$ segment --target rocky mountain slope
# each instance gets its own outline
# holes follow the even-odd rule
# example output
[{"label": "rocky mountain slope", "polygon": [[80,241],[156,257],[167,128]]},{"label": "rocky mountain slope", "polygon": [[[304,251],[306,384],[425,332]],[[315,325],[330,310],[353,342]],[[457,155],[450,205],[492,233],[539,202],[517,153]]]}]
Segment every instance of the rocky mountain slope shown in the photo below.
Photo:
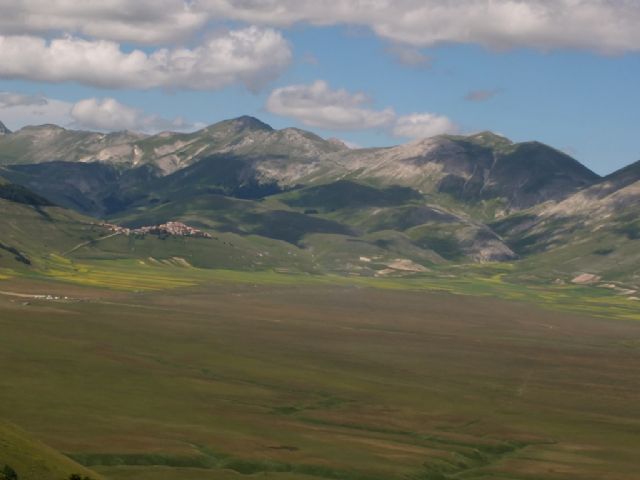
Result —
[{"label": "rocky mountain slope", "polygon": [[131,161],[136,155],[136,141],[143,139],[145,135],[129,132],[119,132],[108,134],[92,132],[68,130],[55,125],[41,125],[39,126],[29,126],[12,133],[8,133],[0,137],[0,164],[28,164],[62,160],[77,162],[92,162],[96,161],[117,164]]},{"label": "rocky mountain slope", "polygon": [[598,176],[567,155],[543,144],[536,142],[517,144],[490,132],[467,136],[438,136],[387,149],[358,150],[330,158],[353,178],[385,184],[396,184],[414,187],[425,193],[443,193],[463,202],[475,202],[499,199],[502,208],[507,210],[525,208],[547,200],[555,200],[597,181]]},{"label": "rocky mountain slope", "polygon": [[595,184],[576,193],[559,202],[548,202],[493,223],[491,227],[505,238],[507,243],[522,256],[536,258],[537,264],[531,264],[532,270],[541,269],[556,273],[581,272],[611,279],[630,279],[640,284],[640,217],[638,213],[640,206],[640,161],[611,174]]},{"label": "rocky mountain slope", "polygon": [[132,170],[146,164],[159,176],[168,176],[192,167],[200,174],[215,176],[217,185],[232,190],[243,184],[255,186],[270,186],[268,191],[288,189],[302,185],[319,184],[346,178],[372,184],[410,186],[425,194],[446,194],[461,202],[496,201],[497,213],[529,207],[546,200],[556,200],[598,181],[598,176],[567,155],[537,142],[517,144],[489,132],[468,136],[439,136],[391,148],[362,149],[352,150],[339,142],[322,139],[314,134],[293,128],[275,130],[251,116],[221,122],[191,134],[165,132],[151,137],[144,137],[127,132],[106,135],[97,133],[68,131],[54,126],[27,127],[0,139],[0,165],[33,164],[58,161],[90,163],[98,162]]},{"label": "rocky mountain slope", "polygon": [[29,126],[0,139],[0,165],[30,164],[57,161],[80,162],[100,162],[132,168],[145,164],[150,164],[158,168],[159,173],[165,175],[190,165],[201,159],[214,154],[234,154],[246,156],[305,158],[317,159],[324,154],[338,151],[347,148],[339,143],[324,140],[314,134],[293,128],[281,130],[275,130],[253,117],[241,117],[236,119],[224,121],[190,134],[166,132],[151,136],[131,132],[101,133],[69,130],[53,125]]}]

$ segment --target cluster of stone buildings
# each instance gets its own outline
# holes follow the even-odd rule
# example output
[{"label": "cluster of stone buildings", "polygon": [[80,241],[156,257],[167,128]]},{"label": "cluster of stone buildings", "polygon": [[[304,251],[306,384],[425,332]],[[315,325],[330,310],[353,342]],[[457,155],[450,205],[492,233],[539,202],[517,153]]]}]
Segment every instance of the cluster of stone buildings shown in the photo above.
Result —
[{"label": "cluster of stone buildings", "polygon": [[180,222],[168,222],[164,224],[149,226],[144,226],[137,228],[130,228],[108,223],[101,224],[101,226],[115,233],[119,233],[125,235],[146,235],[144,234],[179,236],[205,238],[213,238],[210,234],[189,226]]}]

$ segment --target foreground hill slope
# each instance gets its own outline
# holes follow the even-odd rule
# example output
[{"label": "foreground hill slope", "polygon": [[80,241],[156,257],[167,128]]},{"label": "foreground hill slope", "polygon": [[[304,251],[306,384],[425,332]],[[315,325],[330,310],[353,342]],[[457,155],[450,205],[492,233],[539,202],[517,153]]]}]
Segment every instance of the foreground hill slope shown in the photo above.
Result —
[{"label": "foreground hill slope", "polygon": [[93,227],[91,220],[76,213],[56,206],[48,200],[21,186],[13,184],[0,177],[0,207],[2,228],[0,228],[0,267],[20,267],[40,265],[49,254],[60,253],[87,239],[87,236]]},{"label": "foreground hill slope", "polygon": [[0,469],[7,465],[16,472],[20,480],[67,480],[72,473],[88,477],[94,480],[103,480],[102,476],[86,468],[42,443],[30,437],[26,432],[11,424],[0,422]]}]

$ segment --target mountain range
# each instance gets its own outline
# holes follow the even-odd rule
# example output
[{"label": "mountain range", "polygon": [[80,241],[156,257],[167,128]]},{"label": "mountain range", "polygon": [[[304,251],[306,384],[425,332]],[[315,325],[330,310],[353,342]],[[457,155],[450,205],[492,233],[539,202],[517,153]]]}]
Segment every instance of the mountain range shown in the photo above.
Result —
[{"label": "mountain range", "polygon": [[[29,126],[12,133],[0,124],[0,205],[6,227],[0,231],[0,264],[14,261],[21,255],[37,268],[40,252],[53,252],[80,258],[180,258],[196,267],[253,269],[274,268],[359,275],[404,275],[464,264],[506,261],[523,280],[566,282],[586,273],[593,282],[612,282],[632,292],[640,282],[640,162],[602,178],[567,154],[539,142],[516,143],[488,131],[470,135],[442,135],[388,148],[352,149],[339,140],[322,138],[310,132],[294,128],[276,130],[257,119],[247,116],[223,121],[193,133],[163,132],[153,136],[130,132],[103,133],[68,130],[54,125]],[[99,225],[103,220],[131,228],[179,221],[212,234],[212,240],[108,237]]]}]

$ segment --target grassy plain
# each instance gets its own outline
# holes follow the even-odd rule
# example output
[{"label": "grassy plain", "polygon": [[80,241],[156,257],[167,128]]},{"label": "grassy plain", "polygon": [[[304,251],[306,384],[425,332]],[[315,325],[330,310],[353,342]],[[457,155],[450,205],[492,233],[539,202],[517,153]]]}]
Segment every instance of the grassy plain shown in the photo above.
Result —
[{"label": "grassy plain", "polygon": [[[0,352],[0,410],[4,419],[25,428],[35,437],[112,480],[239,479],[245,478],[290,479],[424,480],[461,479],[634,479],[640,464],[636,453],[640,443],[640,376],[640,326],[637,303],[592,288],[527,286],[504,282],[510,268],[482,267],[454,277],[444,272],[407,279],[350,279],[342,277],[202,270],[150,262],[117,261],[70,264],[54,259],[46,274],[28,276],[4,269],[0,288],[0,324],[3,346]],[[30,299],[5,293],[57,295],[61,300]]]}]

